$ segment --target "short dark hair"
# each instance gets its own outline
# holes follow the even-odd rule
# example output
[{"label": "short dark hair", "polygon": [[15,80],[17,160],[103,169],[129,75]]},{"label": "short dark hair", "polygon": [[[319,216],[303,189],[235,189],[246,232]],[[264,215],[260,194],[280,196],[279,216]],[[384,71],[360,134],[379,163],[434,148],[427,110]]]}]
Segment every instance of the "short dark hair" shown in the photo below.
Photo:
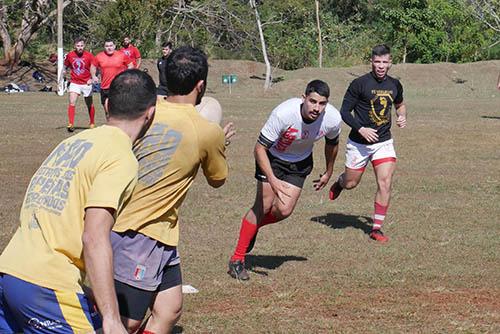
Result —
[{"label": "short dark hair", "polygon": [[104,44],[108,43],[109,42],[113,42],[111,43],[115,44],[114,40],[110,38],[106,38],[108,39],[105,39]]},{"label": "short dark hair", "polygon": [[390,56],[391,52],[390,47],[384,44],[379,44],[381,45],[376,45],[372,50],[372,57],[377,56],[381,56],[389,54]]},{"label": "short dark hair", "polygon": [[167,60],[166,67],[166,77],[168,90],[174,95],[187,95],[192,91],[200,80],[206,81],[208,73],[208,64],[207,57],[204,52],[199,49],[188,46],[183,46],[174,50]]},{"label": "short dark hair", "polygon": [[165,42],[162,44],[162,48],[167,48],[167,47],[171,49],[172,49],[172,45],[173,45],[171,41],[167,41],[169,42]]},{"label": "short dark hair", "polygon": [[310,82],[309,82],[307,86],[306,85],[305,94],[306,96],[314,92],[321,96],[325,97],[328,99],[330,95],[330,91],[329,87],[327,83],[321,80],[314,80]]},{"label": "short dark hair", "polygon": [[76,44],[80,42],[85,42],[84,38],[82,37],[76,37],[74,40],[74,44]]},{"label": "short dark hair", "polygon": [[142,116],[147,109],[156,104],[156,87],[152,78],[146,73],[137,69],[128,69],[115,77],[111,83],[109,90],[108,103],[108,112],[110,116],[115,118],[133,120]]}]

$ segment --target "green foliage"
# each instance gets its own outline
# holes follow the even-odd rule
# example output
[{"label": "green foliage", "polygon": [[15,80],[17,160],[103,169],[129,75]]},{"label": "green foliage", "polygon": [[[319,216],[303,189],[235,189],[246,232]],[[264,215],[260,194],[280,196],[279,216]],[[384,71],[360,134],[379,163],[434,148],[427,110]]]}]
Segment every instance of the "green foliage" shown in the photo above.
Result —
[{"label": "green foliage", "polygon": [[[444,61],[463,62],[499,58],[498,35],[482,21],[467,0],[319,0],[324,66],[347,66],[366,62],[372,47],[380,43],[386,43],[392,47],[395,62],[431,63]],[[178,0],[126,0],[106,1],[100,0],[92,2],[74,1],[67,6],[64,13],[64,40],[66,49],[71,49],[74,37],[81,36],[87,39],[87,44],[93,52],[101,50],[105,38],[112,38],[119,45],[125,35],[129,35],[145,57],[158,57],[161,43],[170,39],[175,45],[189,44],[201,47],[213,58],[263,60],[260,41],[254,12],[247,0],[186,0],[180,9]],[[285,1],[257,1],[270,61],[273,66],[289,69],[318,65],[318,33],[316,23],[315,3],[311,0],[289,0]],[[26,58],[45,58],[48,51],[55,47],[56,35],[55,16],[39,29],[28,47]],[[12,39],[20,28],[25,2],[12,0],[2,2],[8,8],[6,25]],[[53,2],[50,9],[56,8]]]},{"label": "green foliage", "polygon": [[346,21],[340,22],[338,17],[330,12],[324,12],[321,14],[322,20],[322,25],[324,52],[324,65],[329,66],[349,66],[364,63],[369,57],[370,52],[373,45],[383,41],[376,38],[375,30],[369,26],[363,25],[361,16],[357,15]]},{"label": "green foliage", "polygon": [[442,61],[463,62],[483,59],[487,57],[483,49],[493,38],[493,32],[483,28],[480,22],[474,18],[469,8],[459,1],[435,0],[404,0],[397,2],[381,2],[375,6],[377,13],[381,19],[377,24],[384,33],[385,41],[393,47],[395,60],[420,63],[428,63]]},{"label": "green foliage", "polygon": [[268,43],[269,56],[272,63],[286,69],[294,69],[306,66],[312,66],[317,58],[317,37],[316,20],[313,1],[307,1],[295,0],[297,1],[279,2],[267,2],[260,8],[262,19],[264,24],[271,23],[267,26],[264,26],[264,32],[265,38]]},{"label": "green foliage", "polygon": [[[270,22],[264,28],[265,37],[268,44],[269,54],[271,61],[274,65],[286,69],[295,69],[303,67],[318,66],[318,54],[319,50],[315,8],[313,1],[307,1],[295,0],[284,3],[278,2],[270,2],[260,8],[264,22]],[[363,17],[356,14],[342,21],[332,9],[326,4],[320,3],[320,22],[322,31],[323,53],[323,64],[327,66],[338,65],[349,65],[363,63],[373,43],[373,30],[362,25]],[[344,1],[344,7],[357,8],[356,6],[350,7],[354,1]]]},{"label": "green foliage", "polygon": [[144,7],[148,1],[136,0],[118,0],[104,7],[102,11],[98,13],[93,17],[93,21],[91,25],[91,33],[93,37],[92,44],[93,47],[102,48],[103,44],[106,39],[113,39],[118,46],[123,38],[127,35],[134,39],[134,44],[141,46],[143,40],[137,40],[139,32],[147,31],[151,24],[151,15],[145,13]]},{"label": "green foliage", "polygon": [[[439,47],[441,51],[441,57],[437,60],[441,61],[462,62],[468,62],[488,58],[487,52],[486,48],[495,37],[492,30],[485,30],[480,22],[474,18],[471,8],[458,1],[432,0],[430,6],[433,14],[441,18],[441,23],[440,28],[446,35],[444,42]],[[429,59],[431,63],[437,59]]]}]

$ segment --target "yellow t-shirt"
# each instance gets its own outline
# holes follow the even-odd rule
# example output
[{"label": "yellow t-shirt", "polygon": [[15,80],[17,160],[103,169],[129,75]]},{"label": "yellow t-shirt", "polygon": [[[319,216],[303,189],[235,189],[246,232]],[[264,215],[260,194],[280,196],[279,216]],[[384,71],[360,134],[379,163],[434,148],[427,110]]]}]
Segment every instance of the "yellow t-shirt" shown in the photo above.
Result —
[{"label": "yellow t-shirt", "polygon": [[134,144],[134,152],[139,162],[138,183],[123,210],[118,216],[113,230],[119,232],[134,230],[168,245],[177,246],[179,238],[178,217],[178,211],[195,177],[200,165],[206,178],[212,180],[222,180],[227,177],[228,169],[224,153],[224,133],[219,125],[208,121],[198,114],[193,105],[170,103],[164,100],[158,100],[155,117],[152,125],[144,137]]},{"label": "yellow t-shirt", "polygon": [[104,207],[120,210],[122,204],[130,195],[137,180],[138,163],[132,151],[132,141],[120,128],[105,125],[95,129],[84,131],[61,142],[46,159],[31,179],[25,196],[20,215],[20,226],[0,257],[0,272],[6,273],[37,285],[56,290],[82,292],[81,284],[84,280],[84,270],[82,237],[84,225],[84,215],[86,207]]}]

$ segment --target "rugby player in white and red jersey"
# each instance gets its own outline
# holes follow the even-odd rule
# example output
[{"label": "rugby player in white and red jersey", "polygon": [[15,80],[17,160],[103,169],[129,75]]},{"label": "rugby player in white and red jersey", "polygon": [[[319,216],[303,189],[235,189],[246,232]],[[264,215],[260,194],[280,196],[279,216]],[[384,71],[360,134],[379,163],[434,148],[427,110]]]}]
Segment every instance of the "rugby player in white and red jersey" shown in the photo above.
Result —
[{"label": "rugby player in white and red jersey", "polygon": [[351,127],[346,149],[345,171],[332,186],[330,190],[330,199],[335,200],[343,189],[352,189],[358,185],[369,161],[371,161],[374,169],[377,185],[374,204],[373,227],[369,237],[379,242],[387,242],[389,238],[382,233],[381,228],[385,218],[390,201],[392,177],[395,170],[396,160],[396,155],[390,130],[391,124],[391,109],[394,104],[397,117],[396,124],[403,129],[406,125],[406,108],[403,102],[403,88],[399,80],[387,75],[392,64],[390,48],[384,44],[373,47],[371,59],[372,71],[354,80],[350,85],[345,95],[341,109],[342,120]]},{"label": "rugby player in white and red jersey", "polygon": [[71,77],[69,89],[68,121],[67,129],[69,133],[74,131],[75,106],[79,95],[83,95],[88,109],[90,123],[89,127],[94,129],[95,123],[94,119],[95,113],[92,96],[92,82],[90,70],[94,57],[90,52],[84,50],[85,46],[85,41],[81,38],[76,38],[74,42],[74,50],[68,53],[64,61],[64,66],[70,69]]},{"label": "rugby player in white and red jersey", "polygon": [[333,173],[334,163],[337,155],[341,121],[339,111],[327,102],[331,91],[325,81],[315,80],[309,83],[302,98],[292,98],[282,103],[275,108],[261,131],[254,150],[256,161],[257,194],[253,206],[245,215],[242,220],[237,246],[229,262],[229,276],[241,280],[248,280],[249,276],[244,266],[245,256],[253,247],[258,230],[263,226],[286,219],[293,211],[301,193],[305,179],[313,169],[313,161],[312,152],[314,143],[324,137],[326,142],[324,151],[326,163],[325,170],[318,179],[313,181],[313,185],[316,191],[323,189],[328,183]]}]

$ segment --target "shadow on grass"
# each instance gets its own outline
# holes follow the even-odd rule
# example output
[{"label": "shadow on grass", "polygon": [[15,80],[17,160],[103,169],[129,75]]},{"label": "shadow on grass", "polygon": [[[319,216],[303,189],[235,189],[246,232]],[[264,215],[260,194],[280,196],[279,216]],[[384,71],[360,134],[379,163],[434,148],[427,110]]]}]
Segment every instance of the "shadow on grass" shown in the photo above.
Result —
[{"label": "shadow on grass", "polygon": [[[90,128],[88,127],[76,126],[74,127],[75,131],[78,130],[85,130]],[[64,126],[59,126],[54,129],[60,130],[58,129],[65,129],[68,127]]]},{"label": "shadow on grass", "polygon": [[328,213],[327,215],[312,217],[310,220],[325,225],[333,229],[344,229],[348,227],[351,227],[362,230],[366,234],[370,234],[372,227],[372,222],[371,218],[364,216],[346,215],[338,213]]},{"label": "shadow on grass", "polygon": [[262,268],[272,270],[276,269],[284,263],[290,261],[307,261],[307,258],[299,256],[292,256],[290,255],[286,256],[264,255],[247,255],[245,262],[245,268],[249,270],[260,275],[266,276],[268,275],[267,271],[263,270],[259,270],[255,268]]},{"label": "shadow on grass", "polygon": [[482,117],[480,118],[489,119],[500,119],[500,116],[491,116],[483,115],[479,117]]}]

